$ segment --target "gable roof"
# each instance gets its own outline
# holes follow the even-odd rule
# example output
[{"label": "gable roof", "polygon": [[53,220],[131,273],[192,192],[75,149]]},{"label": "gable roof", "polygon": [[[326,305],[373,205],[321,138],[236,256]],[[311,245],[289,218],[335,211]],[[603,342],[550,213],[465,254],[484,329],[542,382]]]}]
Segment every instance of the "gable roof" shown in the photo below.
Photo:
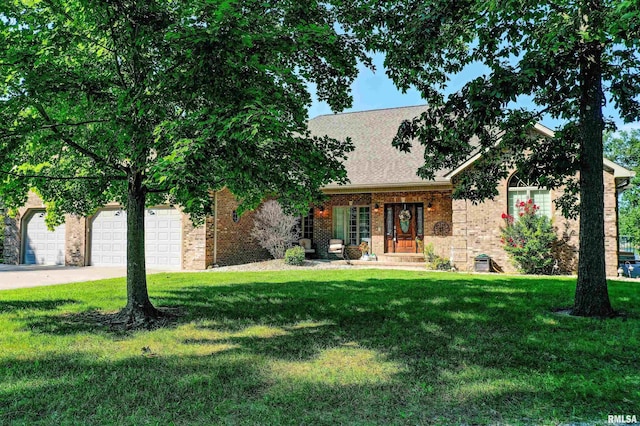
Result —
[{"label": "gable roof", "polygon": [[[415,173],[424,163],[424,146],[419,143],[414,144],[410,153],[402,152],[390,145],[401,123],[405,120],[410,120],[427,110],[427,105],[415,106],[323,115],[314,118],[309,121],[308,126],[312,134],[320,136],[326,135],[336,139],[351,138],[355,148],[344,163],[350,183],[342,186],[332,183],[324,187],[325,190],[381,188],[398,188],[422,186],[450,186],[453,177],[470,166],[481,157],[480,153],[470,156],[464,163],[453,169],[443,169],[436,171],[434,180],[424,180]],[[603,164],[606,171],[613,173],[616,178],[630,178],[636,174],[603,157]],[[545,137],[554,137],[554,131],[540,124],[536,124],[533,129]]]},{"label": "gable roof", "polygon": [[[418,143],[414,145],[410,153],[404,153],[393,147],[391,143],[402,121],[416,117],[426,110],[426,106],[405,107],[325,115],[318,116],[310,120],[308,126],[313,135],[325,135],[337,139],[351,138],[355,148],[349,155],[344,164],[350,181],[349,188],[416,186],[450,184],[450,178],[445,175],[449,170],[437,171],[434,181],[428,181],[417,176],[416,172],[424,163],[423,155],[425,147]],[[346,188],[333,183],[324,187],[324,189]]]}]

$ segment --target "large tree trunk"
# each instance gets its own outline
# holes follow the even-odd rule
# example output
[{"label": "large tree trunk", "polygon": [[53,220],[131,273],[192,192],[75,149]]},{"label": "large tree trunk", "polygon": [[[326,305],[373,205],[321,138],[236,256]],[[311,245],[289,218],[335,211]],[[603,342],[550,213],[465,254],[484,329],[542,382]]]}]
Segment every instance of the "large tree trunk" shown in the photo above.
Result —
[{"label": "large tree trunk", "polygon": [[151,303],[148,296],[146,276],[145,251],[145,228],[144,224],[145,214],[145,193],[142,187],[142,177],[139,173],[130,178],[128,186],[127,221],[127,305],[119,315],[120,321],[135,327],[148,322],[158,317],[160,313]]},{"label": "large tree trunk", "polygon": [[601,46],[594,41],[586,45],[581,65],[580,86],[582,95],[580,102],[580,126],[581,140],[580,163],[580,223],[578,275],[574,306],[572,311],[572,315],[585,316],[609,317],[614,313],[609,300],[606,277],[605,261],[604,222],[603,142],[602,136],[604,125],[602,114],[602,101]]}]

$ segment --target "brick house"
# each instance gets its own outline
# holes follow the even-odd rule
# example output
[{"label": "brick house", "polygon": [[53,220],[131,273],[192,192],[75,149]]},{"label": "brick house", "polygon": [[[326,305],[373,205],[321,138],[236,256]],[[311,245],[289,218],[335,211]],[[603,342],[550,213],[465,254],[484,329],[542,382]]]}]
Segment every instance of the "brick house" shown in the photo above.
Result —
[{"label": "brick house", "polygon": [[[419,240],[433,244],[439,255],[451,259],[459,270],[473,270],[474,258],[481,253],[488,254],[504,271],[515,271],[500,243],[501,214],[514,211],[516,201],[532,198],[552,220],[562,242],[557,249],[557,257],[563,270],[572,271],[577,267],[578,221],[564,219],[555,209],[553,199],[560,194],[533,185],[515,174],[499,183],[499,196],[478,205],[451,198],[454,177],[477,159],[473,157],[456,169],[438,171],[434,181],[424,181],[415,174],[423,162],[419,146],[410,154],[399,152],[390,143],[402,121],[419,115],[426,107],[418,106],[319,116],[309,122],[311,133],[342,139],[350,136],[355,147],[345,164],[350,182],[349,186],[328,185],[323,189],[328,199],[321,205],[313,206],[301,221],[302,235],[312,240],[319,257],[326,257],[330,238],[341,238],[348,246],[347,253],[352,258],[360,256],[357,245],[366,240],[380,261],[410,261],[422,259]],[[212,265],[228,265],[268,259],[270,255],[250,237],[254,213],[249,212],[240,217],[236,214],[237,202],[226,189],[213,194],[213,213],[202,227],[193,227],[188,217],[172,206],[160,206],[146,210],[148,268],[204,269]],[[5,263],[54,263],[72,265],[125,265],[124,218],[126,214],[115,205],[107,206],[86,219],[67,215],[65,225],[52,232],[44,228],[43,207],[36,195],[31,194],[28,203],[6,224]],[[605,242],[607,275],[616,275],[618,260],[617,193],[628,182],[633,173],[603,158],[605,189]],[[535,130],[543,136],[553,135],[549,129],[537,124]]]}]

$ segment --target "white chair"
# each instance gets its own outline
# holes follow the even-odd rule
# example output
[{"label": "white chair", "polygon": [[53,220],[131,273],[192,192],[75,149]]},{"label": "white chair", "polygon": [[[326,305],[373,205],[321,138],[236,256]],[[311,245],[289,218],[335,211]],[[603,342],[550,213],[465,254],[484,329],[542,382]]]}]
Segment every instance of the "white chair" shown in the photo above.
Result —
[{"label": "white chair", "polygon": [[312,244],[311,240],[307,238],[304,238],[299,240],[299,245],[304,249],[305,253],[305,255],[315,255],[316,251],[312,246]]},{"label": "white chair", "polygon": [[345,246],[342,239],[331,239],[330,238],[329,243],[328,253],[331,254],[338,256],[344,259],[345,257],[344,253],[345,249]]}]

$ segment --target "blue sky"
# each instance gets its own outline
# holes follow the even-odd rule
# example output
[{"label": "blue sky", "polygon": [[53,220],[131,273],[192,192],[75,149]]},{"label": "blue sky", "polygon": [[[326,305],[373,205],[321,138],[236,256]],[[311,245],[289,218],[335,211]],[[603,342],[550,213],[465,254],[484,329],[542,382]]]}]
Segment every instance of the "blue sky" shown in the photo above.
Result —
[{"label": "blue sky", "polygon": [[[416,90],[411,90],[404,94],[397,90],[391,80],[385,75],[383,63],[384,57],[379,53],[373,57],[376,68],[375,73],[363,66],[360,66],[360,74],[352,86],[353,106],[346,112],[417,105],[424,103]],[[458,90],[470,79],[482,74],[483,70],[482,66],[470,66],[462,73],[454,77],[449,84],[449,89],[453,92]],[[604,114],[613,117],[619,129],[624,130],[635,128],[640,128],[640,123],[624,124],[614,109],[606,106]],[[325,114],[331,114],[332,112],[327,104],[316,101],[312,105],[309,112],[310,118]],[[542,124],[552,129],[556,129],[560,122],[548,118],[541,120]]]}]

